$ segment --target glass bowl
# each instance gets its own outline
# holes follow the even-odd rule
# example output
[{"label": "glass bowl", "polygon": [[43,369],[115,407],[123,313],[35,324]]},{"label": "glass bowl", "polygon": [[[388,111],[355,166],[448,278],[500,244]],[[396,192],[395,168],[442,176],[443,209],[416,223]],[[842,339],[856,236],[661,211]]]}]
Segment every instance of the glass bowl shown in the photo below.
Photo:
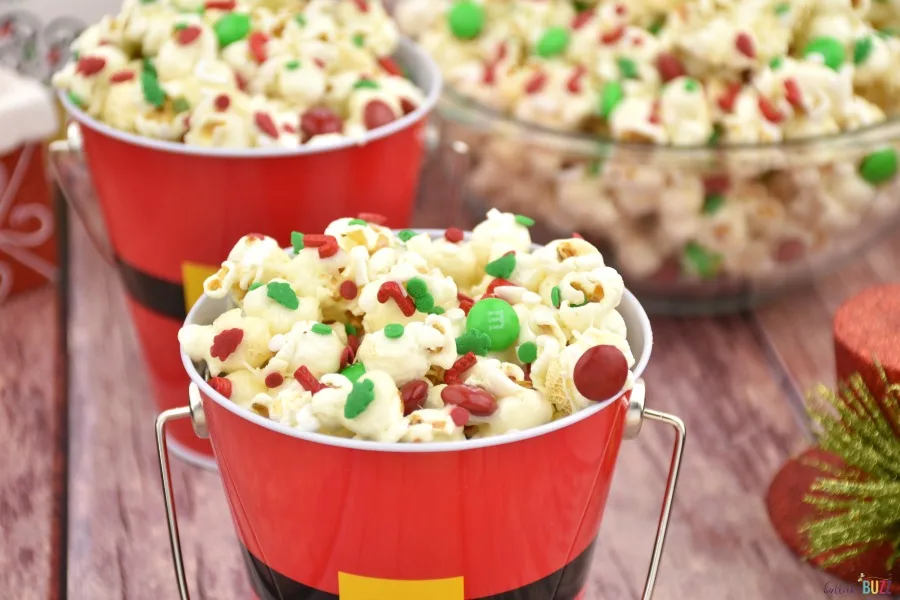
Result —
[{"label": "glass bowl", "polygon": [[896,161],[900,138],[900,118],[838,135],[763,145],[731,145],[679,147],[622,142],[556,131],[505,116],[447,87],[438,105],[442,161],[453,182],[454,197],[479,221],[490,208],[524,214],[537,220],[531,234],[538,244],[577,233],[596,245],[622,274],[627,284],[651,312],[669,314],[705,314],[741,311],[768,301],[794,286],[808,282],[853,257],[894,229],[900,218]]}]

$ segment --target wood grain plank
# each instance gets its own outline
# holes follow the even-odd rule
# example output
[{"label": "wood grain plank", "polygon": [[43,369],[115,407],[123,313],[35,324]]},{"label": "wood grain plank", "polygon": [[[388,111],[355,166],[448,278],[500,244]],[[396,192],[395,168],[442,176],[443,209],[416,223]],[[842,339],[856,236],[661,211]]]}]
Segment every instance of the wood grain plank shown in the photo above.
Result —
[{"label": "wood grain plank", "polygon": [[18,600],[45,600],[56,597],[58,568],[57,526],[60,514],[56,480],[60,473],[58,440],[62,423],[62,403],[56,387],[61,366],[57,351],[57,304],[55,287],[47,286],[11,298],[0,307],[0,598],[14,598]]}]

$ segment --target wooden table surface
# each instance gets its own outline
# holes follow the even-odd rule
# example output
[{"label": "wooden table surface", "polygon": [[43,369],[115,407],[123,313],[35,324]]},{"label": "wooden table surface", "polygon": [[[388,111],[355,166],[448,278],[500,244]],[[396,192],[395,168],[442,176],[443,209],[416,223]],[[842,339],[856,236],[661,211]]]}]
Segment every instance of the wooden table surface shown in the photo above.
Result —
[{"label": "wooden table surface", "polygon": [[[119,280],[90,244],[79,222],[72,218],[64,228],[65,282],[14,298],[0,309],[0,599],[152,600],[177,597],[168,544],[153,432],[154,408]],[[802,403],[805,391],[815,382],[833,380],[831,314],[842,301],[868,285],[899,279],[900,236],[871,249],[862,259],[812,287],[756,312],[715,319],[653,318],[656,342],[647,377],[649,406],[680,415],[690,428],[683,473],[655,599],[659,600],[766,599],[820,599],[830,577],[798,561],[781,543],[767,519],[763,494],[780,465],[809,442]],[[671,432],[651,422],[636,441],[624,443],[595,557],[587,599],[638,599],[649,558],[672,441]],[[176,462],[173,469],[188,576],[195,599],[248,600],[251,596],[218,476]]]}]

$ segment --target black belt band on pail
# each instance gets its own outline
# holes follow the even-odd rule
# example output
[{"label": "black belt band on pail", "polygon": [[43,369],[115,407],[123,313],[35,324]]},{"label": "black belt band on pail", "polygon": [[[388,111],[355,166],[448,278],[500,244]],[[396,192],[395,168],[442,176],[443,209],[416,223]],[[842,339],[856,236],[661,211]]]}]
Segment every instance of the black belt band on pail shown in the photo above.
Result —
[{"label": "black belt band on pail", "polygon": [[179,283],[162,279],[144,272],[127,263],[119,257],[116,257],[116,263],[127,292],[132,299],[146,308],[161,315],[181,322],[185,320],[187,313],[185,306],[185,296],[183,286]]},{"label": "black belt band on pail", "polygon": [[[557,571],[541,579],[516,589],[493,595],[480,598],[476,600],[574,600],[586,585],[594,547],[593,541],[589,547],[571,562]],[[252,586],[260,600],[339,600],[339,596],[310,587],[279,573],[262,562],[241,545],[244,556],[251,578]]]}]

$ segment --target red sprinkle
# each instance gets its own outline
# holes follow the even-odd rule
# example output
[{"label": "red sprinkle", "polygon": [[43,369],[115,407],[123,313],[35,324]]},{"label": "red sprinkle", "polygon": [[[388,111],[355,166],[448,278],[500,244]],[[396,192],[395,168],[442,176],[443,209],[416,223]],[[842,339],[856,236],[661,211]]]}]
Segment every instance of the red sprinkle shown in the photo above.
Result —
[{"label": "red sprinkle", "polygon": [[324,259],[332,256],[337,253],[339,247],[336,238],[330,235],[316,234],[306,234],[303,239],[305,247],[318,248],[319,257]]},{"label": "red sprinkle", "polygon": [[100,72],[106,66],[106,60],[100,57],[87,56],[79,59],[76,68],[76,72],[86,77],[94,75]]},{"label": "red sprinkle", "polygon": [[324,69],[326,66],[326,64],[324,60],[320,58],[314,58],[313,61],[320,69]]},{"label": "red sprinkle", "polygon": [[230,106],[231,101],[229,96],[225,94],[221,94],[216,97],[214,101],[214,105],[217,110],[221,112],[227,110]]},{"label": "red sprinkle", "polygon": [[475,302],[472,300],[460,301],[459,308],[467,315],[473,306]]},{"label": "red sprinkle", "polygon": [[256,31],[250,34],[248,38],[248,48],[255,61],[260,64],[265,62],[268,59],[266,46],[269,39],[265,33]]},{"label": "red sprinkle", "polygon": [[135,75],[134,71],[129,71],[120,71],[114,74],[110,78],[110,82],[114,84],[126,82],[134,79]]},{"label": "red sprinkle", "polygon": [[740,32],[735,39],[735,47],[740,53],[752,59],[756,57],[756,51],[754,42],[750,35],[744,32]]},{"label": "red sprinkle", "polygon": [[789,78],[784,81],[785,98],[794,107],[802,108],[803,104],[803,97],[799,86],[795,79]]},{"label": "red sprinkle", "polygon": [[573,381],[580,394],[590,400],[596,402],[604,401],[619,394],[626,383],[629,371],[626,359],[619,349],[611,345],[600,345],[589,348],[579,359],[573,371]]},{"label": "red sprinkle", "polygon": [[366,0],[353,0],[356,6],[359,11],[364,13],[368,12],[368,6]]},{"label": "red sprinkle", "polygon": [[595,13],[595,9],[591,9],[587,10],[583,10],[576,15],[572,21],[571,26],[572,30],[577,30],[585,26],[593,17]]},{"label": "red sprinkle", "polygon": [[570,93],[575,94],[581,93],[582,89],[581,81],[583,77],[587,72],[587,68],[583,65],[578,64],[575,68],[567,83],[567,88]]},{"label": "red sprinkle", "polygon": [[407,98],[400,98],[401,109],[402,109],[404,115],[410,114],[416,110],[417,105]]},{"label": "red sprinkle", "polygon": [[202,30],[196,26],[188,26],[178,31],[175,38],[178,44],[184,46],[191,44],[200,37]]},{"label": "red sprinkle", "polygon": [[759,96],[758,101],[758,107],[760,112],[764,118],[773,123],[778,123],[782,121],[784,117],[770,101],[763,96]]},{"label": "red sprinkle", "polygon": [[655,99],[652,104],[650,114],[648,118],[648,121],[653,124],[656,125],[660,124],[661,120],[660,111],[660,101]]},{"label": "red sprinkle", "polygon": [[381,225],[385,225],[387,222],[387,217],[381,214],[377,213],[362,212],[358,214],[358,218],[366,221],[371,224]]},{"label": "red sprinkle", "polygon": [[224,361],[235,351],[243,339],[244,331],[239,328],[233,328],[221,332],[214,337],[210,352],[211,356]]},{"label": "red sprinkle", "polygon": [[390,123],[396,119],[394,112],[386,103],[380,100],[372,100],[366,104],[363,113],[363,122],[368,130],[372,130]]},{"label": "red sprinkle", "polygon": [[531,380],[532,382],[531,375],[531,364],[525,364],[523,368],[524,376],[525,380],[530,382]]},{"label": "red sprinkle", "polygon": [[403,74],[402,70],[396,62],[390,57],[381,57],[378,59],[378,63],[382,68],[382,69],[390,75],[397,76],[402,76]]},{"label": "red sprinkle", "polygon": [[230,398],[232,394],[232,382],[224,377],[213,377],[207,381],[211,388],[226,398]]},{"label": "red sprinkle", "polygon": [[680,60],[672,54],[667,52],[662,52],[657,56],[656,65],[663,82],[668,82],[674,79],[682,76],[686,74],[685,68]]},{"label": "red sprinkle", "polygon": [[248,83],[245,77],[238,72],[235,72],[235,78],[237,87],[242,91],[246,92],[248,87]]},{"label": "red sprinkle", "polygon": [[414,315],[416,311],[415,305],[412,299],[404,293],[402,286],[398,283],[393,281],[383,283],[379,289],[377,296],[378,303],[385,304],[392,298],[406,318]]},{"label": "red sprinkle", "polygon": [[506,58],[507,54],[507,46],[503,43],[498,44],[495,60],[498,63]]},{"label": "red sprinkle", "polygon": [[486,63],[484,66],[484,71],[482,79],[482,83],[485,85],[493,85],[496,80],[496,65],[492,63]]},{"label": "red sprinkle", "polygon": [[728,86],[723,94],[718,99],[718,104],[723,111],[730,112],[733,110],[735,102],[742,88],[742,83],[738,82],[731,82]]},{"label": "red sprinkle", "polygon": [[547,78],[546,73],[538,72],[525,84],[525,92],[529,94],[534,94],[540,92],[547,82]]},{"label": "red sprinkle", "polygon": [[506,286],[511,286],[518,287],[516,284],[505,279],[499,278],[494,278],[488,286],[485,292],[485,295],[492,294],[497,287]]},{"label": "red sprinkle", "polygon": [[234,10],[236,4],[235,0],[208,0],[205,4],[205,9],[210,10],[215,9],[229,11]]},{"label": "red sprinkle", "polygon": [[270,137],[277,138],[279,134],[277,127],[271,116],[265,112],[256,112],[254,118],[256,126],[264,133]]},{"label": "red sprinkle", "polygon": [[312,393],[316,393],[325,387],[316,379],[305,365],[301,365],[294,373],[295,380],[306,390]]},{"label": "red sprinkle", "polygon": [[284,381],[284,377],[280,373],[274,372],[266,376],[265,381],[265,385],[269,388],[275,388],[280,386]]},{"label": "red sprinkle", "polygon": [[361,341],[359,337],[355,335],[350,334],[346,337],[348,337],[348,346],[353,349],[354,353],[358,352],[359,347],[361,343]]},{"label": "red sprinkle", "polygon": [[418,409],[422,408],[428,394],[429,387],[427,382],[423,380],[413,380],[404,384],[400,389],[400,394],[404,407],[404,415],[406,416]]},{"label": "red sprinkle", "polygon": [[455,384],[446,386],[441,392],[441,397],[446,405],[452,405],[462,407],[474,416],[489,416],[496,412],[498,407],[496,399],[488,392],[482,388],[459,384]]},{"label": "red sprinkle", "polygon": [[572,232],[571,237],[573,238],[580,239],[584,239],[584,238],[580,233],[576,232]]},{"label": "red sprinkle", "polygon": [[707,195],[723,194],[727,192],[730,186],[730,178],[726,175],[711,175],[703,179],[704,193]]},{"label": "red sprinkle", "polygon": [[622,16],[626,15],[627,14],[627,10],[625,6],[621,4],[616,4],[615,9],[616,14]]},{"label": "red sprinkle", "polygon": [[451,418],[456,426],[461,427],[466,426],[469,422],[470,418],[470,414],[466,409],[461,406],[455,406],[450,413]]},{"label": "red sprinkle", "polygon": [[355,350],[350,346],[346,346],[343,350],[340,359],[340,368],[343,369],[352,363],[355,358]]},{"label": "red sprinkle", "polygon": [[347,300],[352,300],[356,298],[358,294],[358,286],[354,281],[350,280],[346,280],[341,283],[339,290],[342,297]]},{"label": "red sprinkle", "polygon": [[288,133],[295,134],[297,133],[297,130],[295,126],[289,123],[285,123],[282,127],[283,130]]},{"label": "red sprinkle", "polygon": [[458,358],[455,362],[444,374],[444,382],[449,385],[452,384],[458,384],[462,382],[462,375],[477,364],[477,358],[473,352],[470,352]]},{"label": "red sprinkle", "polygon": [[446,240],[452,243],[458,243],[464,240],[464,232],[458,228],[452,227],[445,230],[444,235]]},{"label": "red sprinkle", "polygon": [[613,44],[620,40],[624,35],[626,27],[622,25],[611,31],[603,33],[600,37],[600,42],[604,44],[609,45]]},{"label": "red sprinkle", "polygon": [[305,111],[301,116],[301,130],[307,140],[317,135],[321,135],[333,133],[340,133],[343,129],[343,121],[335,112],[326,107],[314,107]]}]

